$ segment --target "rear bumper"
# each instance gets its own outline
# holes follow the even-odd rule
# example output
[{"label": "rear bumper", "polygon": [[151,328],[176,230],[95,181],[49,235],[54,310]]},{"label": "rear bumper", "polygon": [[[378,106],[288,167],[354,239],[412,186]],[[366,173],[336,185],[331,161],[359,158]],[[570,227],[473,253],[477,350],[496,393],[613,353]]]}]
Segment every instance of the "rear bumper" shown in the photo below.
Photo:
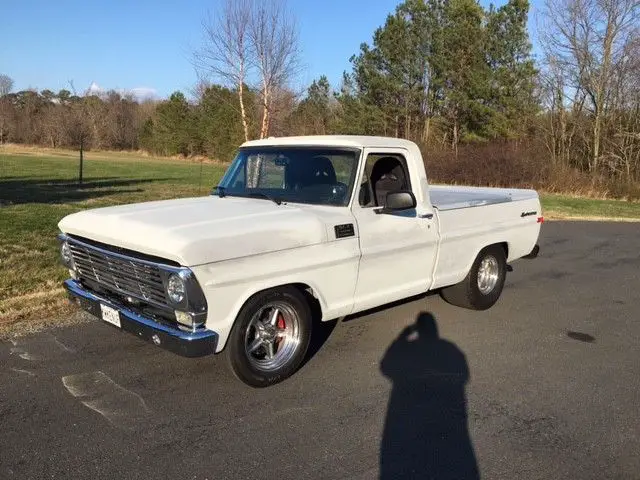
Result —
[{"label": "rear bumper", "polygon": [[218,336],[215,332],[203,328],[193,332],[184,331],[173,327],[161,324],[149,318],[144,317],[125,307],[86,290],[76,281],[69,279],[64,282],[64,286],[67,291],[69,298],[83,309],[101,320],[101,303],[119,311],[121,329],[133,334],[162,348],[184,357],[197,357],[215,353],[218,340]]}]

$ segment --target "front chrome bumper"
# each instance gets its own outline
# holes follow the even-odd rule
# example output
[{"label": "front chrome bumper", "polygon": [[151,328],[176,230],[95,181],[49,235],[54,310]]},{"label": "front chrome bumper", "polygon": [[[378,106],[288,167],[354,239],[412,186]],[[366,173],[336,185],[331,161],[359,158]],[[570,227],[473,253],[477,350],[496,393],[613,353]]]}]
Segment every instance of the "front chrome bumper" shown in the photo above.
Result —
[{"label": "front chrome bumper", "polygon": [[69,298],[83,309],[98,318],[102,318],[100,303],[119,311],[121,329],[135,335],[160,347],[182,356],[189,357],[197,357],[215,353],[218,340],[218,335],[213,331],[203,328],[194,331],[185,331],[159,323],[149,318],[144,317],[122,305],[97,295],[85,289],[75,280],[69,279],[64,282],[64,286],[67,291]]}]

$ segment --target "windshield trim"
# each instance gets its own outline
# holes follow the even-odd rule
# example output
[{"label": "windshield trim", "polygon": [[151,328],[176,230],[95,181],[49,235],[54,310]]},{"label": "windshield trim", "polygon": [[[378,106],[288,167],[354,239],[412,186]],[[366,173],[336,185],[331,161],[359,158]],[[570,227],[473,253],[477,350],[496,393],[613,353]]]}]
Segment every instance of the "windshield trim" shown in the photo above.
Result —
[{"label": "windshield trim", "polygon": [[[224,184],[228,179],[233,177],[242,163],[236,161],[240,154],[247,151],[257,151],[262,152],[309,149],[310,150],[324,150],[349,152],[354,154],[354,165],[350,174],[349,183],[350,187],[344,204],[336,204],[308,202],[301,201],[298,199],[291,201],[284,198],[279,198],[283,204],[292,204],[313,205],[325,207],[351,208],[353,197],[356,190],[356,183],[359,172],[362,155],[364,149],[359,147],[347,146],[320,145],[308,144],[296,144],[294,145],[276,145],[254,146],[243,146],[239,147],[231,163],[218,183],[218,185],[212,189],[210,195],[217,196],[216,189]],[[252,198],[248,195],[235,195],[227,190],[224,186],[225,190],[223,196],[248,198]],[[260,198],[252,197],[258,200],[264,200]]]}]

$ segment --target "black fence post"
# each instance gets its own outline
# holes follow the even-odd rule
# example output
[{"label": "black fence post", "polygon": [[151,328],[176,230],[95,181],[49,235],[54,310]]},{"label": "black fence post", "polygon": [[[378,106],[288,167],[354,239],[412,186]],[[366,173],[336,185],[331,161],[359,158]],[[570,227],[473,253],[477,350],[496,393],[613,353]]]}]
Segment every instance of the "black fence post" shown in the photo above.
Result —
[{"label": "black fence post", "polygon": [[83,139],[81,136],[80,143],[80,153],[79,174],[79,184],[82,185],[83,181]]}]

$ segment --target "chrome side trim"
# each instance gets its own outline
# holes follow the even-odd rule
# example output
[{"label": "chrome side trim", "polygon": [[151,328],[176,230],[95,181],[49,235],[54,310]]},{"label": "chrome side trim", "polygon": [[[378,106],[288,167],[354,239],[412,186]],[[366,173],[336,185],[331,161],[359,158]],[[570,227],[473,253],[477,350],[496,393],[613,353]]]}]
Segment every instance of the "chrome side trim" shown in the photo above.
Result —
[{"label": "chrome side trim", "polygon": [[449,211],[487,206],[500,204],[512,202],[512,200],[508,198],[498,199],[484,200],[465,202],[466,201],[451,203],[453,204],[443,204],[445,205],[432,204],[432,206],[440,211]]}]

